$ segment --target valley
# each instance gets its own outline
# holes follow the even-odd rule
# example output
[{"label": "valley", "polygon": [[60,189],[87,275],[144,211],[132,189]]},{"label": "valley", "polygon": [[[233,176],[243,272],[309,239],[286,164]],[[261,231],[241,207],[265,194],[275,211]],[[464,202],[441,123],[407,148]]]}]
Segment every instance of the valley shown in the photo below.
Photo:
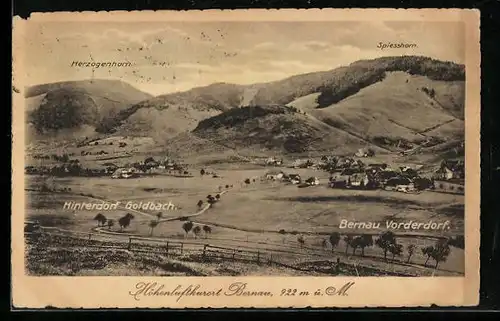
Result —
[{"label": "valley", "polygon": [[[88,233],[104,246],[133,239],[153,238],[160,242],[180,242],[198,255],[204,244],[225,249],[244,249],[282,259],[280,267],[256,267],[250,264],[234,263],[231,272],[236,275],[297,274],[301,273],[351,275],[365,269],[367,275],[464,275],[465,263],[462,241],[464,236],[464,119],[465,71],[463,65],[415,56],[402,56],[363,60],[329,71],[302,74],[278,81],[246,85],[219,83],[154,97],[120,81],[88,80],[39,85],[26,90],[27,136],[25,161],[26,219],[44,228],[66,229],[70,233]],[[66,202],[172,203],[174,208],[159,211],[121,206],[99,210],[65,209]],[[189,265],[189,273],[204,275],[226,275],[209,263],[180,256],[174,264]],[[118,267],[82,271],[83,275],[91,274],[112,275],[131,253],[119,250]],[[176,275],[177,270],[139,269],[140,261],[133,271],[155,275]],[[42,255],[44,248],[31,244],[32,256]],[[420,228],[427,223],[442,224],[440,229]],[[330,267],[338,260],[347,265],[334,271]],[[344,228],[345,221],[361,223],[355,228]],[[404,229],[408,222],[417,223],[418,229]],[[30,260],[34,272],[43,269]],[[77,273],[54,269],[53,273]],[[145,261],[152,259],[141,249]],[[46,254],[57,258],[57,251]],[[90,253],[86,245],[77,245]],[[108,255],[97,251],[99,257]]]}]

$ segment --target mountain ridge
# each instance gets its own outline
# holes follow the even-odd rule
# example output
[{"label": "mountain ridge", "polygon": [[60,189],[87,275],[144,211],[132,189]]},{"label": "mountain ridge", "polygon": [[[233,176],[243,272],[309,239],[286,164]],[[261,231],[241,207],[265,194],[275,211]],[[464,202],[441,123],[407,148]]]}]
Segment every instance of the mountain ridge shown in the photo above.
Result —
[{"label": "mountain ridge", "polygon": [[[357,145],[364,141],[365,146],[376,146],[385,150],[391,150],[402,141],[406,144],[417,144],[429,140],[439,143],[451,139],[461,139],[462,132],[465,88],[465,65],[419,56],[398,56],[356,61],[348,65],[326,71],[306,73],[271,82],[246,85],[217,83],[184,91],[151,97],[115,108],[111,112],[101,113],[85,123],[94,124],[97,133],[102,135],[123,134],[150,136],[162,143],[180,134],[192,132],[207,138],[209,133],[221,132],[219,127],[199,129],[207,124],[215,125],[214,120],[222,120],[235,115],[232,111],[238,108],[276,106],[291,106],[301,111],[293,115],[279,116],[289,122],[297,121],[312,131],[306,135],[316,136],[317,132],[329,129],[348,141],[355,140]],[[276,124],[272,117],[263,115],[266,123],[272,133]],[[226,139],[237,139],[244,144],[237,134],[225,131]],[[89,101],[82,110],[96,110]],[[272,138],[258,135],[264,145]],[[308,140],[299,138],[301,147]],[[40,87],[30,92],[39,93]],[[73,95],[79,96],[78,91],[73,90]],[[242,122],[249,122],[248,115]],[[303,114],[313,118],[306,119]]]}]

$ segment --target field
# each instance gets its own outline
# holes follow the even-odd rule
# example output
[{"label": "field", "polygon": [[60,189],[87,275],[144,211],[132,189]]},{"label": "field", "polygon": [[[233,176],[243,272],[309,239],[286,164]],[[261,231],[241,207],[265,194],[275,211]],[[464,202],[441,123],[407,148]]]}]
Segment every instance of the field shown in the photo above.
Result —
[{"label": "field", "polygon": [[[436,271],[424,266],[426,258],[419,249],[435,243],[437,237],[463,235],[464,209],[464,196],[427,191],[417,194],[410,194],[378,190],[364,191],[344,189],[332,189],[327,187],[328,173],[309,169],[280,168],[287,173],[297,173],[306,178],[312,176],[318,177],[321,185],[302,188],[276,181],[261,180],[269,168],[254,166],[247,169],[233,169],[227,164],[214,167],[219,177],[195,175],[189,178],[160,175],[143,176],[139,178],[118,180],[107,177],[80,177],[62,178],[35,176],[27,176],[27,218],[39,221],[42,226],[52,226],[82,232],[108,233],[110,237],[127,237],[131,235],[215,245],[229,248],[256,249],[268,253],[280,251],[293,252],[282,255],[286,261],[306,267],[313,273],[338,256],[356,265],[394,271],[412,275],[461,275],[464,271],[464,254],[462,249],[453,247],[447,260],[440,263]],[[101,199],[113,202],[120,201],[124,207],[129,202],[143,202],[173,203],[177,209],[162,210],[162,220],[192,215],[200,211],[197,202],[202,199],[206,205],[207,194],[215,195],[222,190],[227,191],[218,202],[199,215],[189,218],[196,225],[208,225],[213,231],[209,234],[186,234],[182,227],[184,222],[177,220],[161,222],[152,231],[148,224],[156,218],[157,210],[143,210],[131,211],[125,208],[114,210],[100,211],[107,219],[117,220],[129,211],[134,217],[129,226],[122,230],[117,226],[97,228],[97,222],[93,220],[99,210],[63,210],[65,201],[99,203]],[[418,247],[408,264],[406,251],[388,262],[384,260],[382,250],[376,246],[367,247],[363,257],[359,248],[354,256],[350,247],[347,252],[344,240],[334,249],[324,243],[332,232],[336,231],[343,235],[371,234],[377,236],[386,229],[386,224],[389,220],[395,222],[449,222],[449,229],[393,230],[402,245],[414,244]],[[380,223],[380,229],[343,229],[339,227],[341,220]],[[263,266],[248,274],[276,274],[289,275],[297,272]],[[71,188],[71,192],[39,192],[42,183],[56,189]],[[303,246],[297,241],[300,234],[304,239]],[[249,264],[239,264],[238,271]],[[246,178],[250,178],[250,184],[243,183]],[[428,265],[433,266],[432,258]]]}]

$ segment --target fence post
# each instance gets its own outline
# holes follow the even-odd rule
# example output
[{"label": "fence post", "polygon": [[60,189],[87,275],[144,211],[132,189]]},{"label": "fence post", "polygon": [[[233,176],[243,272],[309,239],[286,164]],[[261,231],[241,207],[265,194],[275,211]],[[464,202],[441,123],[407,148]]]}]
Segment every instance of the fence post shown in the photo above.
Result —
[{"label": "fence post", "polygon": [[89,233],[88,238],[89,242],[91,239],[92,235],[93,234]]},{"label": "fence post", "polygon": [[233,249],[232,259],[234,262],[235,259],[235,255],[236,251],[237,250]]},{"label": "fence post", "polygon": [[132,237],[129,237],[129,240],[127,249],[130,250],[131,249]]},{"label": "fence post", "polygon": [[257,251],[257,258],[256,256],[257,263],[260,263],[260,251]]},{"label": "fence post", "polygon": [[183,243],[181,243],[181,255],[183,255]]},{"label": "fence post", "polygon": [[269,259],[268,263],[269,265],[272,264],[273,260],[272,259],[272,255],[271,253]]},{"label": "fence post", "polygon": [[205,258],[207,245],[205,244],[203,248],[202,257]]},{"label": "fence post", "polygon": [[169,243],[167,240],[166,245],[166,254],[168,257],[169,251]]}]

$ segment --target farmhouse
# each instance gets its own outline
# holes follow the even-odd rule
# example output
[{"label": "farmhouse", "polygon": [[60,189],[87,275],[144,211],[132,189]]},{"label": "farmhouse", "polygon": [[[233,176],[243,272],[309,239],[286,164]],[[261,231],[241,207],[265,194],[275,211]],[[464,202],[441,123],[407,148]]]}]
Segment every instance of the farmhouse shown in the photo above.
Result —
[{"label": "farmhouse", "polygon": [[287,180],[293,184],[297,184],[301,183],[301,178],[299,174],[290,174],[287,176]]},{"label": "farmhouse", "polygon": [[362,171],[358,169],[351,168],[347,168],[342,171],[341,172],[337,171],[331,176],[329,182],[329,186],[332,188],[345,188],[349,186],[349,184],[351,176],[357,173],[362,173]]},{"label": "farmhouse", "polygon": [[387,190],[393,190],[397,191],[406,192],[412,191],[414,190],[414,186],[413,182],[409,179],[405,177],[397,177],[387,180],[387,181],[384,185],[384,189]]},{"label": "farmhouse", "polygon": [[305,181],[306,184],[310,186],[319,185],[319,179],[316,177],[311,177],[306,180]]},{"label": "farmhouse", "polygon": [[266,173],[265,178],[269,180],[278,180],[282,178],[283,178],[284,174],[282,171],[270,171]]},{"label": "farmhouse", "polygon": [[445,166],[442,166],[441,168],[434,173],[433,178],[437,180],[449,180],[453,178],[454,178],[454,172],[450,169]]},{"label": "farmhouse", "polygon": [[119,179],[122,178],[124,179],[137,177],[138,175],[138,173],[136,169],[134,168],[118,168],[113,174],[111,177],[115,179]]},{"label": "farmhouse", "polygon": [[463,160],[457,159],[459,160],[444,160],[441,164],[440,168],[434,173],[434,179],[439,180],[462,179],[464,179],[465,175],[465,171],[464,164]]},{"label": "farmhouse", "polygon": [[369,185],[370,180],[369,179],[367,174],[365,173],[353,173],[349,178],[348,186],[349,185],[350,186],[363,188]]}]

